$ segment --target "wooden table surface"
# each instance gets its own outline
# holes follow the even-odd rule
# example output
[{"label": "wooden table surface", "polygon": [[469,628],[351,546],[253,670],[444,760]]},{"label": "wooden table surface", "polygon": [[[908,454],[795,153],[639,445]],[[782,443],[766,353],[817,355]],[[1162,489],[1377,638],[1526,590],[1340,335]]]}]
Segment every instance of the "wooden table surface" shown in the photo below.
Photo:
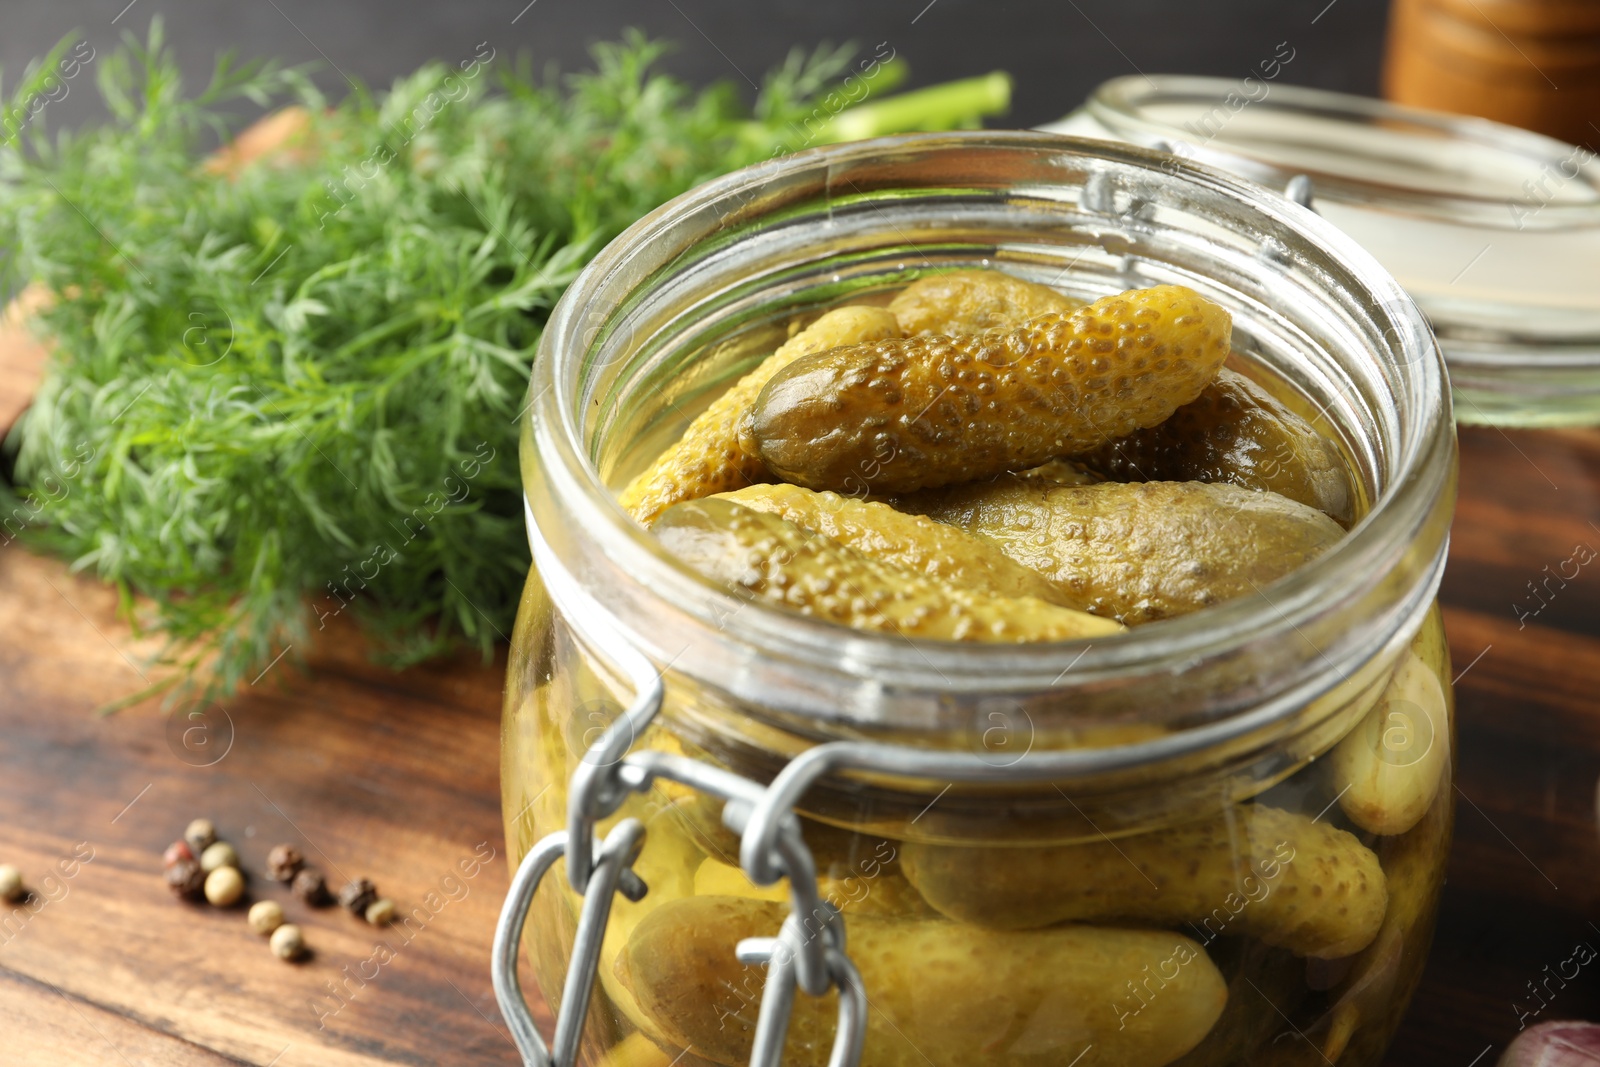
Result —
[{"label": "wooden table surface", "polygon": [[[142,708],[98,718],[95,707],[140,685],[141,656],[151,649],[117,620],[109,590],[12,546],[0,550],[0,860],[19,864],[42,893],[36,910],[0,911],[0,1064],[254,1065],[515,1064],[516,1057],[492,999],[487,965],[492,928],[507,882],[497,785],[497,718],[503,666],[470,659],[396,675],[366,664],[348,634],[324,643],[305,676],[278,666],[203,720]],[[1421,988],[1388,1063],[1487,1067],[1523,1021],[1600,1015],[1600,968],[1590,967],[1540,1002],[1529,993],[1583,942],[1600,947],[1600,843],[1596,830],[1596,782],[1600,775],[1600,566],[1577,565],[1600,549],[1600,433],[1463,431],[1462,492],[1443,595],[1459,691],[1460,760],[1457,835],[1435,948]],[[293,841],[326,871],[368,876],[420,921],[410,935],[370,928],[338,909],[310,911],[258,876],[251,891],[282,900],[316,951],[303,966],[281,964],[245,926],[242,913],[174,902],[161,882],[161,851],[194,815],[210,816],[255,871],[274,842]],[[496,858],[466,879],[458,865],[492,849]],[[62,859],[74,876],[43,881]],[[198,722],[209,730],[184,742],[183,729]]]}]

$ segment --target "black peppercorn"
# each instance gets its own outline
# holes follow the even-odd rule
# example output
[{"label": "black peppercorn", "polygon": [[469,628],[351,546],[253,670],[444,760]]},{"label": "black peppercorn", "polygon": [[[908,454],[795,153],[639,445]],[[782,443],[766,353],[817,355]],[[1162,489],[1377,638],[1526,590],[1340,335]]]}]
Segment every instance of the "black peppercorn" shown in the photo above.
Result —
[{"label": "black peppercorn", "polygon": [[338,898],[340,904],[357,916],[364,916],[366,909],[378,899],[375,885],[367,878],[359,878],[343,886],[339,893]]},{"label": "black peppercorn", "polygon": [[280,844],[272,848],[267,859],[267,877],[272,880],[282,882],[291,882],[304,866],[303,856],[292,845]]},{"label": "black peppercorn", "polygon": [[323,875],[313,867],[303,866],[293,878],[291,890],[294,894],[307,904],[314,907],[324,907],[332,902]]},{"label": "black peppercorn", "polygon": [[203,890],[206,879],[206,874],[198,863],[191,859],[181,859],[165,868],[165,881],[175,895],[185,898],[197,898]]}]

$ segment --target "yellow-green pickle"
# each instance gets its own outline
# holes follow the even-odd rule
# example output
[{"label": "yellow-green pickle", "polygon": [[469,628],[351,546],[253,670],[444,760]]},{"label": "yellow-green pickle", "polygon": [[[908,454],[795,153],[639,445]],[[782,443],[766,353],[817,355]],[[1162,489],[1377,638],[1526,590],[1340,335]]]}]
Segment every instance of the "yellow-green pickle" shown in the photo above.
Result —
[{"label": "yellow-green pickle", "polygon": [[[1250,600],[1268,615],[1295,596],[1294,574],[1340,548],[1367,506],[1343,444],[1242,369],[1229,311],[1185,286],[1163,285],[1082,302],[997,270],[931,273],[880,306],[841,305],[754,360],[666,452],[617,482],[624,507],[687,574],[736,597],[728,628],[746,611],[803,619],[808,640],[895,637],[914,651],[936,641],[999,656],[1060,642],[1065,670],[1081,652],[1200,621],[1230,604]],[[1129,774],[1103,783],[895,781],[825,789],[797,806],[823,900],[838,908],[868,1002],[863,1067],[1122,1067],[1376,1064],[1394,1030],[1425,959],[1452,822],[1453,695],[1440,615],[1434,606],[1333,691],[1307,694],[1307,728],[1266,755],[1238,750],[1191,767],[1183,795]],[[641,901],[615,899],[579,1060],[590,1067],[739,1067],[749,1061],[768,968],[735,957],[740,939],[775,937],[791,907],[787,880],[757,887],[740,868],[739,837],[721,822],[721,802],[660,778],[598,828],[636,817],[647,835],[634,869],[649,887]],[[540,585],[530,581],[508,687],[504,780],[513,854],[566,825],[568,784],[618,687],[569,630],[551,623]],[[781,718],[763,719],[668,670],[663,713],[633,743],[765,779],[820,736]],[[1023,721],[1025,750],[1165,738],[1193,726],[1138,705],[1078,733],[1052,734],[1025,714],[932,741],[991,755]],[[547,996],[556,1001],[581,903],[558,866],[534,901],[525,939]],[[828,1065],[840,1001],[796,992],[782,1063]]]}]

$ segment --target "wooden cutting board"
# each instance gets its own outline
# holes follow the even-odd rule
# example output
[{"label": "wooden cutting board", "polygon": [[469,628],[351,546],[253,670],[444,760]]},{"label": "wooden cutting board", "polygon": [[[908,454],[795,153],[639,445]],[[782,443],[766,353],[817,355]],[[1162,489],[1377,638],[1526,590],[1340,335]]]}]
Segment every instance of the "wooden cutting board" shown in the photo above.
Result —
[{"label": "wooden cutting board", "polygon": [[[244,926],[242,914],[174,903],[160,882],[160,851],[195,814],[211,817],[256,871],[275,841],[299,842],[320,865],[371,878],[406,909],[421,906],[459,862],[484,843],[503,852],[498,805],[498,710],[503,664],[464,659],[395,675],[364,663],[352,634],[336,633],[305,678],[277,668],[226,705],[234,739],[226,757],[207,767],[172,739],[174,719],[147,707],[100,719],[93,708],[136,687],[139,644],[117,619],[110,590],[14,547],[0,550],[0,858],[36,877],[87,841],[95,857],[12,938],[0,937],[0,1062],[58,1067],[95,1064],[214,1065],[516,1064],[493,1002],[487,964],[494,922],[508,879],[502,857],[489,864],[333,1016],[323,1018],[328,982],[345,985],[387,936],[334,909],[310,913],[289,901],[317,954],[302,967],[280,964]],[[1517,1031],[1518,1011],[1537,1007],[1526,986],[1569,958],[1576,943],[1600,944],[1600,851],[1595,812],[1600,740],[1600,562],[1586,566],[1524,624],[1517,615],[1538,606],[1526,586],[1571,557],[1575,545],[1600,546],[1600,434],[1464,431],[1462,495],[1442,597],[1458,682],[1460,791],[1456,839],[1433,956],[1388,1064],[1488,1065]],[[1600,1016],[1600,974],[1585,968],[1535,1019]]]},{"label": "wooden cutting board", "polygon": [[[313,652],[309,677],[277,665],[204,721],[217,748],[199,754],[181,738],[193,721],[145,707],[100,719],[92,709],[139,687],[141,642],[118,619],[109,589],[14,547],[0,549],[0,862],[17,862],[33,881],[86,848],[93,853],[20,928],[0,931],[0,1064],[254,1065],[514,1064],[518,1061],[493,1003],[487,968],[494,921],[508,881],[498,807],[498,712],[503,666],[469,657],[396,675],[365,663],[356,635],[340,631]],[[1524,1022],[1600,1015],[1600,968],[1586,968],[1539,1004],[1528,992],[1583,942],[1600,947],[1600,841],[1596,832],[1596,791],[1600,770],[1600,561],[1582,566],[1575,578],[1550,580],[1580,545],[1600,549],[1600,433],[1463,431],[1461,498],[1442,597],[1458,682],[1460,784],[1457,834],[1433,957],[1387,1063],[1487,1067]],[[325,869],[371,878],[407,912],[422,907],[427,920],[411,938],[371,928],[337,909],[310,912],[258,877],[253,890],[284,902],[316,951],[305,965],[283,965],[245,928],[242,913],[174,903],[160,881],[161,851],[194,815],[210,816],[255,871],[274,842],[295,842]],[[15,329],[0,336],[0,414],[25,407],[43,352]],[[497,858],[463,881],[458,865],[488,847]],[[374,966],[379,941],[394,958]]]},{"label": "wooden cutting board", "polygon": [[[109,588],[13,546],[0,548],[0,862],[16,863],[39,892],[32,905],[0,911],[0,1064],[302,1065],[515,1064],[519,1060],[494,1003],[487,966],[493,926],[509,880],[498,803],[498,718],[504,663],[471,656],[398,675],[365,662],[358,634],[337,627],[313,654],[311,678],[278,663],[220,708],[182,706],[164,715],[153,703],[103,718],[94,709],[144,686],[154,641],[131,634]],[[281,963],[245,925],[242,912],[176,902],[161,882],[161,850],[199,815],[210,817],[241,855],[254,898],[278,900],[304,929],[313,954],[298,966]],[[369,877],[412,918],[406,927],[373,928],[338,908],[312,910],[260,875],[270,847],[293,842],[336,883],[344,877]],[[49,355],[26,320],[50,295],[33,286],[0,315],[0,433],[27,407]],[[224,173],[292,143],[305,118],[291,109],[263,119],[211,162]]]}]

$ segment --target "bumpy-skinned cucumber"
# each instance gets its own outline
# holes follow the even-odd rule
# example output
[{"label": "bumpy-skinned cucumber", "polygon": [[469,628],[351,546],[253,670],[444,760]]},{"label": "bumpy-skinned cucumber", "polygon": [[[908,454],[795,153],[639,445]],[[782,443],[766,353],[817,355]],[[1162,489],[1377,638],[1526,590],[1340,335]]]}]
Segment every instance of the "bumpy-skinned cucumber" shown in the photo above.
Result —
[{"label": "bumpy-skinned cucumber", "polygon": [[[1221,1012],[1227,995],[1225,983],[1202,949],[1189,938],[1163,931],[1067,926],[1025,933],[997,931],[939,919],[898,920],[853,916],[846,921],[850,957],[859,969],[869,1003],[864,1064],[887,1067],[1062,1067],[1092,1048],[1082,1063],[1160,1067],[1199,1043]],[[764,977],[764,968],[739,964],[732,950],[741,938],[775,935],[788,911],[782,904],[745,898],[706,896],[671,902],[646,917],[630,939],[619,974],[670,1041],[731,1067],[748,1063]],[[835,1030],[837,993],[822,997],[796,996],[782,1062],[795,1067],[825,1067]],[[1131,998],[1128,986],[1147,991],[1143,1001]]]},{"label": "bumpy-skinned cucumber", "polygon": [[1251,939],[1232,939],[1230,943],[1204,945],[1222,973],[1229,976],[1229,998],[1221,1017],[1200,1044],[1174,1063],[1171,1067],[1236,1067],[1241,1064],[1259,1067],[1262,1051],[1284,1027],[1283,1017],[1292,1015],[1307,993],[1303,979],[1307,963],[1284,950],[1269,948]]},{"label": "bumpy-skinned cucumber", "polygon": [[800,357],[840,346],[899,336],[900,330],[894,315],[882,308],[847,306],[829,311],[788,341],[716,400],[688,426],[682,437],[633,480],[620,495],[621,504],[639,521],[649,526],[660,512],[674,503],[767,481],[770,477],[743,425],[760,390],[775,374]]},{"label": "bumpy-skinned cucumber", "polygon": [[1353,1061],[1374,1056],[1394,1017],[1409,1000],[1427,960],[1428,939],[1416,933],[1431,926],[1445,876],[1445,859],[1453,827],[1454,797],[1446,782],[1422,817],[1410,830],[1397,836],[1381,837],[1374,844],[1384,869],[1389,892],[1389,905],[1381,928],[1373,943],[1358,954],[1333,992],[1336,1000],[1327,1020],[1328,1036],[1323,1043],[1325,1055],[1336,1060],[1340,1052],[1347,1052]]},{"label": "bumpy-skinned cucumber", "polygon": [[1065,596],[1040,574],[1011,560],[995,543],[932,519],[899,511],[886,504],[780,483],[755,486],[718,496],[750,509],[775,515],[874,558],[953,585],[1004,597],[1028,596],[1065,606]]},{"label": "bumpy-skinned cucumber", "polygon": [[1030,597],[997,597],[951,585],[877,560],[776,516],[750,510],[726,499],[716,498],[678,503],[664,512],[653,528],[667,549],[707,577],[760,600],[850,628],[941,640],[987,642],[1059,641],[1107,635],[1122,630],[1116,622]]},{"label": "bumpy-skinned cucumber", "polygon": [[600,1067],[706,1067],[712,1062],[693,1054],[691,1050],[668,1051],[641,1033],[636,1031],[607,1051]]},{"label": "bumpy-skinned cucumber", "polygon": [[991,328],[1018,325],[1045,314],[1068,312],[1083,304],[1048,287],[997,270],[959,270],[923,278],[903,289],[889,305],[906,336],[921,335],[959,336],[978,333]]},{"label": "bumpy-skinned cucumber", "polygon": [[1224,368],[1196,399],[1176,410],[1166,421],[1107,444],[1078,458],[1117,481],[1187,481],[1222,482],[1274,492],[1315,508],[1346,524],[1353,518],[1353,496],[1345,464],[1336,446],[1307,422],[1246,376]]},{"label": "bumpy-skinned cucumber", "polygon": [[1181,615],[1259,590],[1318,556],[1343,536],[1345,531],[1323,513],[1273,493],[1198,482],[1103,483],[1062,487],[1008,477],[992,481],[909,495],[898,499],[895,506],[961,527],[999,544],[1008,556],[1053,580],[1075,606],[1133,625]]},{"label": "bumpy-skinned cucumber", "polygon": [[1165,420],[1179,407],[1195,399],[1220,369],[1230,347],[1231,318],[1226,310],[1182,286],[1161,286],[1106,298],[1086,307],[964,337],[910,337],[840,347],[796,360],[772,377],[755,402],[750,427],[762,459],[780,479],[811,488],[853,492],[859,487],[894,493],[991,477],[1087,450]]},{"label": "bumpy-skinned cucumber", "polygon": [[[645,882],[649,890],[641,901],[634,902],[619,894],[614,900],[600,954],[599,980],[606,997],[625,1020],[659,1043],[667,1039],[616,975],[616,964],[636,926],[653,910],[673,900],[693,896],[694,875],[704,856],[682,815],[675,811],[681,801],[664,801],[652,793],[631,802],[615,821],[630,815],[646,821],[646,834],[641,851],[632,868]],[[575,916],[582,900],[565,887]],[[602,835],[610,826],[601,827]]]},{"label": "bumpy-skinned cucumber", "polygon": [[[863,872],[838,878],[819,873],[818,886],[821,898],[847,915],[868,915],[893,918],[932,917],[935,913],[897,869],[881,867],[870,874]],[[704,861],[696,872],[694,886],[695,896],[737,896],[776,902],[790,901],[788,884],[785,879],[769,886],[757,886],[751,883],[740,868],[713,857]]]},{"label": "bumpy-skinned cucumber", "polygon": [[1449,761],[1450,735],[1446,699],[1440,680],[1420,657],[1409,651],[1403,655],[1386,689],[1361,722],[1334,748],[1330,763],[1342,810],[1357,825],[1376,834],[1393,835],[1412,829],[1428,810],[1441,785]]},{"label": "bumpy-skinned cucumber", "polygon": [[1162,925],[1190,922],[1201,936],[1246,935],[1306,957],[1332,958],[1356,953],[1372,942],[1383,921],[1388,898],[1384,874],[1375,855],[1350,834],[1309,817],[1261,805],[1246,805],[1165,830],[1070,846],[1011,848],[905,843],[900,864],[910,882],[934,908],[953,919],[1001,929],[1032,929],[1062,922],[1121,920]]}]

